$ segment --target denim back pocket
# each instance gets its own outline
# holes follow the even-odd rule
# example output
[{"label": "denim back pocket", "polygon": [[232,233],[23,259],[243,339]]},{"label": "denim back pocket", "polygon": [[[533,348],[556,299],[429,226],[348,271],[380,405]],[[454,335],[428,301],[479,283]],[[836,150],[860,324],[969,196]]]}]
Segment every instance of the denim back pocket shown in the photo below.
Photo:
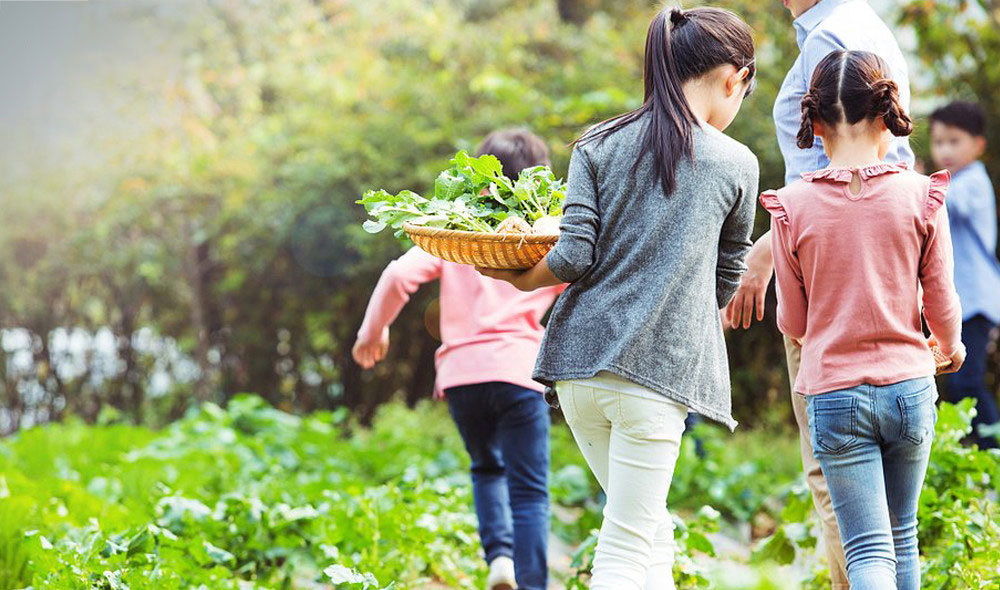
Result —
[{"label": "denim back pocket", "polygon": [[812,399],[812,423],[811,427],[814,444],[820,450],[833,454],[841,453],[857,440],[857,422],[858,400],[854,397],[833,397],[828,394],[819,394]]},{"label": "denim back pocket", "polygon": [[932,439],[937,419],[937,413],[935,403],[937,397],[935,387],[932,382],[925,388],[915,393],[899,396],[897,400],[900,409],[902,421],[902,436],[914,444],[919,445]]}]

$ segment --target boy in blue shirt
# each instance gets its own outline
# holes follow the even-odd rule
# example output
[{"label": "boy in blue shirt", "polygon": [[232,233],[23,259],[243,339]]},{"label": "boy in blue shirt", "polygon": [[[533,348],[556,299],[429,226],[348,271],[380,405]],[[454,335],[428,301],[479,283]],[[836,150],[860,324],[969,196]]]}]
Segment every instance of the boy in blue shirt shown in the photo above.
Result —
[{"label": "boy in blue shirt", "polygon": [[984,165],[979,160],[985,149],[985,115],[977,104],[958,101],[935,110],[930,117],[931,151],[935,166],[949,170],[953,177],[946,201],[950,220],[955,262],[955,282],[963,310],[963,326],[962,339],[968,354],[965,366],[948,378],[948,391],[953,400],[972,398],[977,400],[977,415],[973,422],[975,438],[980,448],[997,448],[996,437],[978,435],[978,426],[996,424],[1000,419],[996,397],[985,385],[988,346],[994,329],[1000,321],[1000,262],[996,259],[997,239],[997,208],[993,186]]}]

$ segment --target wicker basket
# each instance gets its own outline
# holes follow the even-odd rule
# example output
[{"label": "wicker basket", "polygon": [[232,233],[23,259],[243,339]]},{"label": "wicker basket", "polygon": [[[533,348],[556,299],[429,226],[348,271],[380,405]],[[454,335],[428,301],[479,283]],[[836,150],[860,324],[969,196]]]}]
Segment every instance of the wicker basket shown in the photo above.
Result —
[{"label": "wicker basket", "polygon": [[407,223],[402,227],[412,241],[423,250],[433,255],[448,261],[495,269],[528,269],[540,262],[558,240],[558,234],[495,234],[425,227]]},{"label": "wicker basket", "polygon": [[937,374],[941,374],[942,371],[947,369],[951,364],[951,359],[945,355],[938,346],[932,346],[931,349],[933,353],[936,365],[936,370]]}]

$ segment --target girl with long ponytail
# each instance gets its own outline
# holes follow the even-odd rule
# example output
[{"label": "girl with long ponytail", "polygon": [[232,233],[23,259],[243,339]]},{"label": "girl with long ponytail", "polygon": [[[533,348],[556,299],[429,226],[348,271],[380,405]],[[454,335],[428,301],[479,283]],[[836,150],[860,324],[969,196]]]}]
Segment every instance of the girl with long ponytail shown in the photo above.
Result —
[{"label": "girl with long ponytail", "polygon": [[732,13],[718,8],[671,9],[657,13],[648,30],[645,55],[645,100],[638,109],[599,124],[577,140],[571,160],[560,240],[544,260],[528,271],[479,270],[525,290],[561,283],[570,284],[553,309],[533,378],[553,388],[578,445],[608,498],[595,556],[591,588],[607,590],[673,589],[674,528],[665,504],[687,415],[690,410],[734,428],[726,350],[719,313],[736,290],[750,246],[758,179],[758,161],[748,149],[721,132],[731,123],[754,83],[754,44],[750,28]]}]

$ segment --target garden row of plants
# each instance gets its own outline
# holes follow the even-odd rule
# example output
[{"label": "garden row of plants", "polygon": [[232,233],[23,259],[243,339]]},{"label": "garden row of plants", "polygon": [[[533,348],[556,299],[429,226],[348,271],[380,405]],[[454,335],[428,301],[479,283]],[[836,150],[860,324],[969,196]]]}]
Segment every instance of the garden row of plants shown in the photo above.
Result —
[{"label": "garden row of plants", "polygon": [[[384,406],[370,429],[358,428],[344,412],[318,412],[301,418],[275,409],[256,396],[241,396],[224,408],[207,403],[161,431],[124,424],[110,411],[93,427],[74,420],[27,430],[0,442],[0,589],[74,589],[359,588],[480,588],[484,576],[467,478],[467,458],[443,406],[426,403],[411,411],[401,404]],[[687,437],[670,497],[680,548],[676,571],[679,588],[762,588],[821,588],[826,577],[822,563],[796,581],[782,564],[815,562],[816,527],[807,490],[800,478],[796,439],[755,430],[733,436],[713,426],[699,425]],[[925,588],[996,588],[1000,577],[1000,514],[995,491],[1000,472],[1000,456],[962,446],[961,440],[969,430],[970,408],[944,404],[920,510]],[[571,564],[555,565],[555,576],[569,588],[584,588],[600,519],[601,493],[586,469],[564,424],[553,424],[553,531],[575,551]],[[719,576],[719,565],[737,560],[760,579],[735,585]],[[753,547],[749,558],[719,554],[718,541],[729,537]]]}]

